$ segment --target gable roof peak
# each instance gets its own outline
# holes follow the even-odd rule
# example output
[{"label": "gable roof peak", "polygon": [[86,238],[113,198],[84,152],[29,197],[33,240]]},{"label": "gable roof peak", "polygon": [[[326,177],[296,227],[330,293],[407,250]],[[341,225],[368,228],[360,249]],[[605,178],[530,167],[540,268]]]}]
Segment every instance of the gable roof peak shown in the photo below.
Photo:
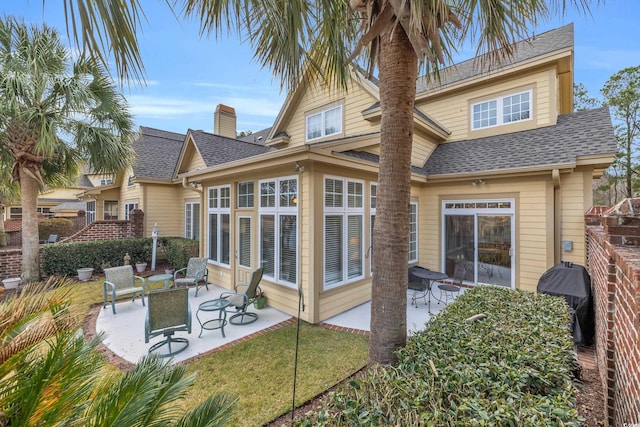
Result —
[{"label": "gable roof peak", "polygon": [[516,42],[513,46],[513,54],[498,64],[487,61],[483,62],[482,59],[485,54],[457,63],[445,68],[440,71],[440,81],[434,81],[433,76],[425,75],[418,78],[416,88],[418,94],[433,90],[441,89],[445,86],[495,71],[542,56],[568,48],[574,48],[574,23],[569,24],[537,34],[533,33],[529,38]]}]

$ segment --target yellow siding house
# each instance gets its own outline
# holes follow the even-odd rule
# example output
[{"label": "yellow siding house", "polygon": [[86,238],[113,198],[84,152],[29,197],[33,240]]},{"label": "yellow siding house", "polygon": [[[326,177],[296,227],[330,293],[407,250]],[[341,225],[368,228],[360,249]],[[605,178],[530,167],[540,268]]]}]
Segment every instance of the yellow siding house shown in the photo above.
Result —
[{"label": "yellow siding house", "polygon": [[[535,291],[539,276],[561,260],[585,264],[583,215],[591,205],[592,180],[613,162],[616,146],[608,109],[573,112],[573,25],[568,25],[519,43],[510,63],[484,70],[473,59],[442,71],[443,79],[437,84],[419,78],[414,117],[414,133],[409,262],[452,275],[456,265],[464,264],[467,285],[489,284]],[[236,283],[245,283],[253,270],[264,264],[265,272],[261,285],[271,306],[296,315],[299,289],[303,292],[306,309],[301,316],[314,324],[371,299],[371,233],[375,219],[380,127],[379,95],[376,84],[355,73],[347,92],[326,91],[320,86],[304,85],[289,94],[271,129],[239,139],[235,139],[235,116],[231,107],[218,107],[219,134],[188,130],[173,178],[183,182],[165,194],[155,190],[150,179],[139,194],[126,196],[149,205],[143,209],[152,222],[179,221],[175,209],[192,200],[199,209],[201,253],[209,258],[209,281],[230,288]],[[166,204],[167,213],[148,212]]]}]

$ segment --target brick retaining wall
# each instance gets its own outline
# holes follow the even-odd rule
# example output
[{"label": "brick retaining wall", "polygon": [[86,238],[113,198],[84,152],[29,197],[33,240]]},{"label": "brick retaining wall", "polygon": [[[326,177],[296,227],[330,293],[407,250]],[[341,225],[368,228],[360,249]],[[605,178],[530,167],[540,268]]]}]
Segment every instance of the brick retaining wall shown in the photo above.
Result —
[{"label": "brick retaining wall", "polygon": [[[130,213],[130,220],[95,221],[78,232],[70,236],[55,244],[62,244],[72,242],[100,241],[105,240],[117,240],[131,238],[139,238],[143,237],[144,228],[143,224],[144,214],[141,210],[135,210]],[[0,280],[11,277],[20,277],[21,273],[22,257],[22,249],[18,247],[0,250]],[[40,264],[42,272],[42,251],[40,251]]]},{"label": "brick retaining wall", "polygon": [[602,214],[590,211],[585,218],[587,251],[586,266],[591,276],[596,318],[596,358],[606,398],[606,408],[609,425],[617,426],[632,425],[640,425],[640,238],[640,199],[624,201]]}]

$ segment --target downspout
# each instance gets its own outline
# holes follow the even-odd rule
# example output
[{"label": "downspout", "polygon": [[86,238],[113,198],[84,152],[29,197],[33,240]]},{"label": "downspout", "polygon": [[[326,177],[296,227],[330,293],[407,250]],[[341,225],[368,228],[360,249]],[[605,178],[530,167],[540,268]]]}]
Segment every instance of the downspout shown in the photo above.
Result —
[{"label": "downspout", "polygon": [[554,256],[554,265],[559,263],[561,260],[561,239],[562,235],[561,218],[561,194],[560,190],[561,184],[560,177],[560,173],[558,169],[552,169],[552,179],[554,190],[553,198],[554,202],[553,210],[554,214],[554,234],[553,238]]}]

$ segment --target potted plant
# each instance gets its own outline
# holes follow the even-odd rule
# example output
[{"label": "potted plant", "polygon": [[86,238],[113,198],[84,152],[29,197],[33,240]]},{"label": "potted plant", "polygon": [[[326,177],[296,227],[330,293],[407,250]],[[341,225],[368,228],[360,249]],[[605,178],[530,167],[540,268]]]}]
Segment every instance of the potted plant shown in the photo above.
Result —
[{"label": "potted plant", "polygon": [[87,281],[91,279],[94,268],[90,267],[85,267],[87,268],[81,268],[77,269],[78,277],[79,280],[83,281]]},{"label": "potted plant", "polygon": [[253,303],[255,309],[261,309],[265,307],[267,298],[266,297],[261,290],[256,295],[256,297]]},{"label": "potted plant", "polygon": [[5,289],[16,289],[20,283],[21,279],[22,278],[16,277],[12,278],[7,278],[2,280],[3,286],[4,284]]},{"label": "potted plant", "polygon": [[147,263],[145,262],[138,262],[135,264],[137,272],[141,273],[145,271],[147,266]]}]

